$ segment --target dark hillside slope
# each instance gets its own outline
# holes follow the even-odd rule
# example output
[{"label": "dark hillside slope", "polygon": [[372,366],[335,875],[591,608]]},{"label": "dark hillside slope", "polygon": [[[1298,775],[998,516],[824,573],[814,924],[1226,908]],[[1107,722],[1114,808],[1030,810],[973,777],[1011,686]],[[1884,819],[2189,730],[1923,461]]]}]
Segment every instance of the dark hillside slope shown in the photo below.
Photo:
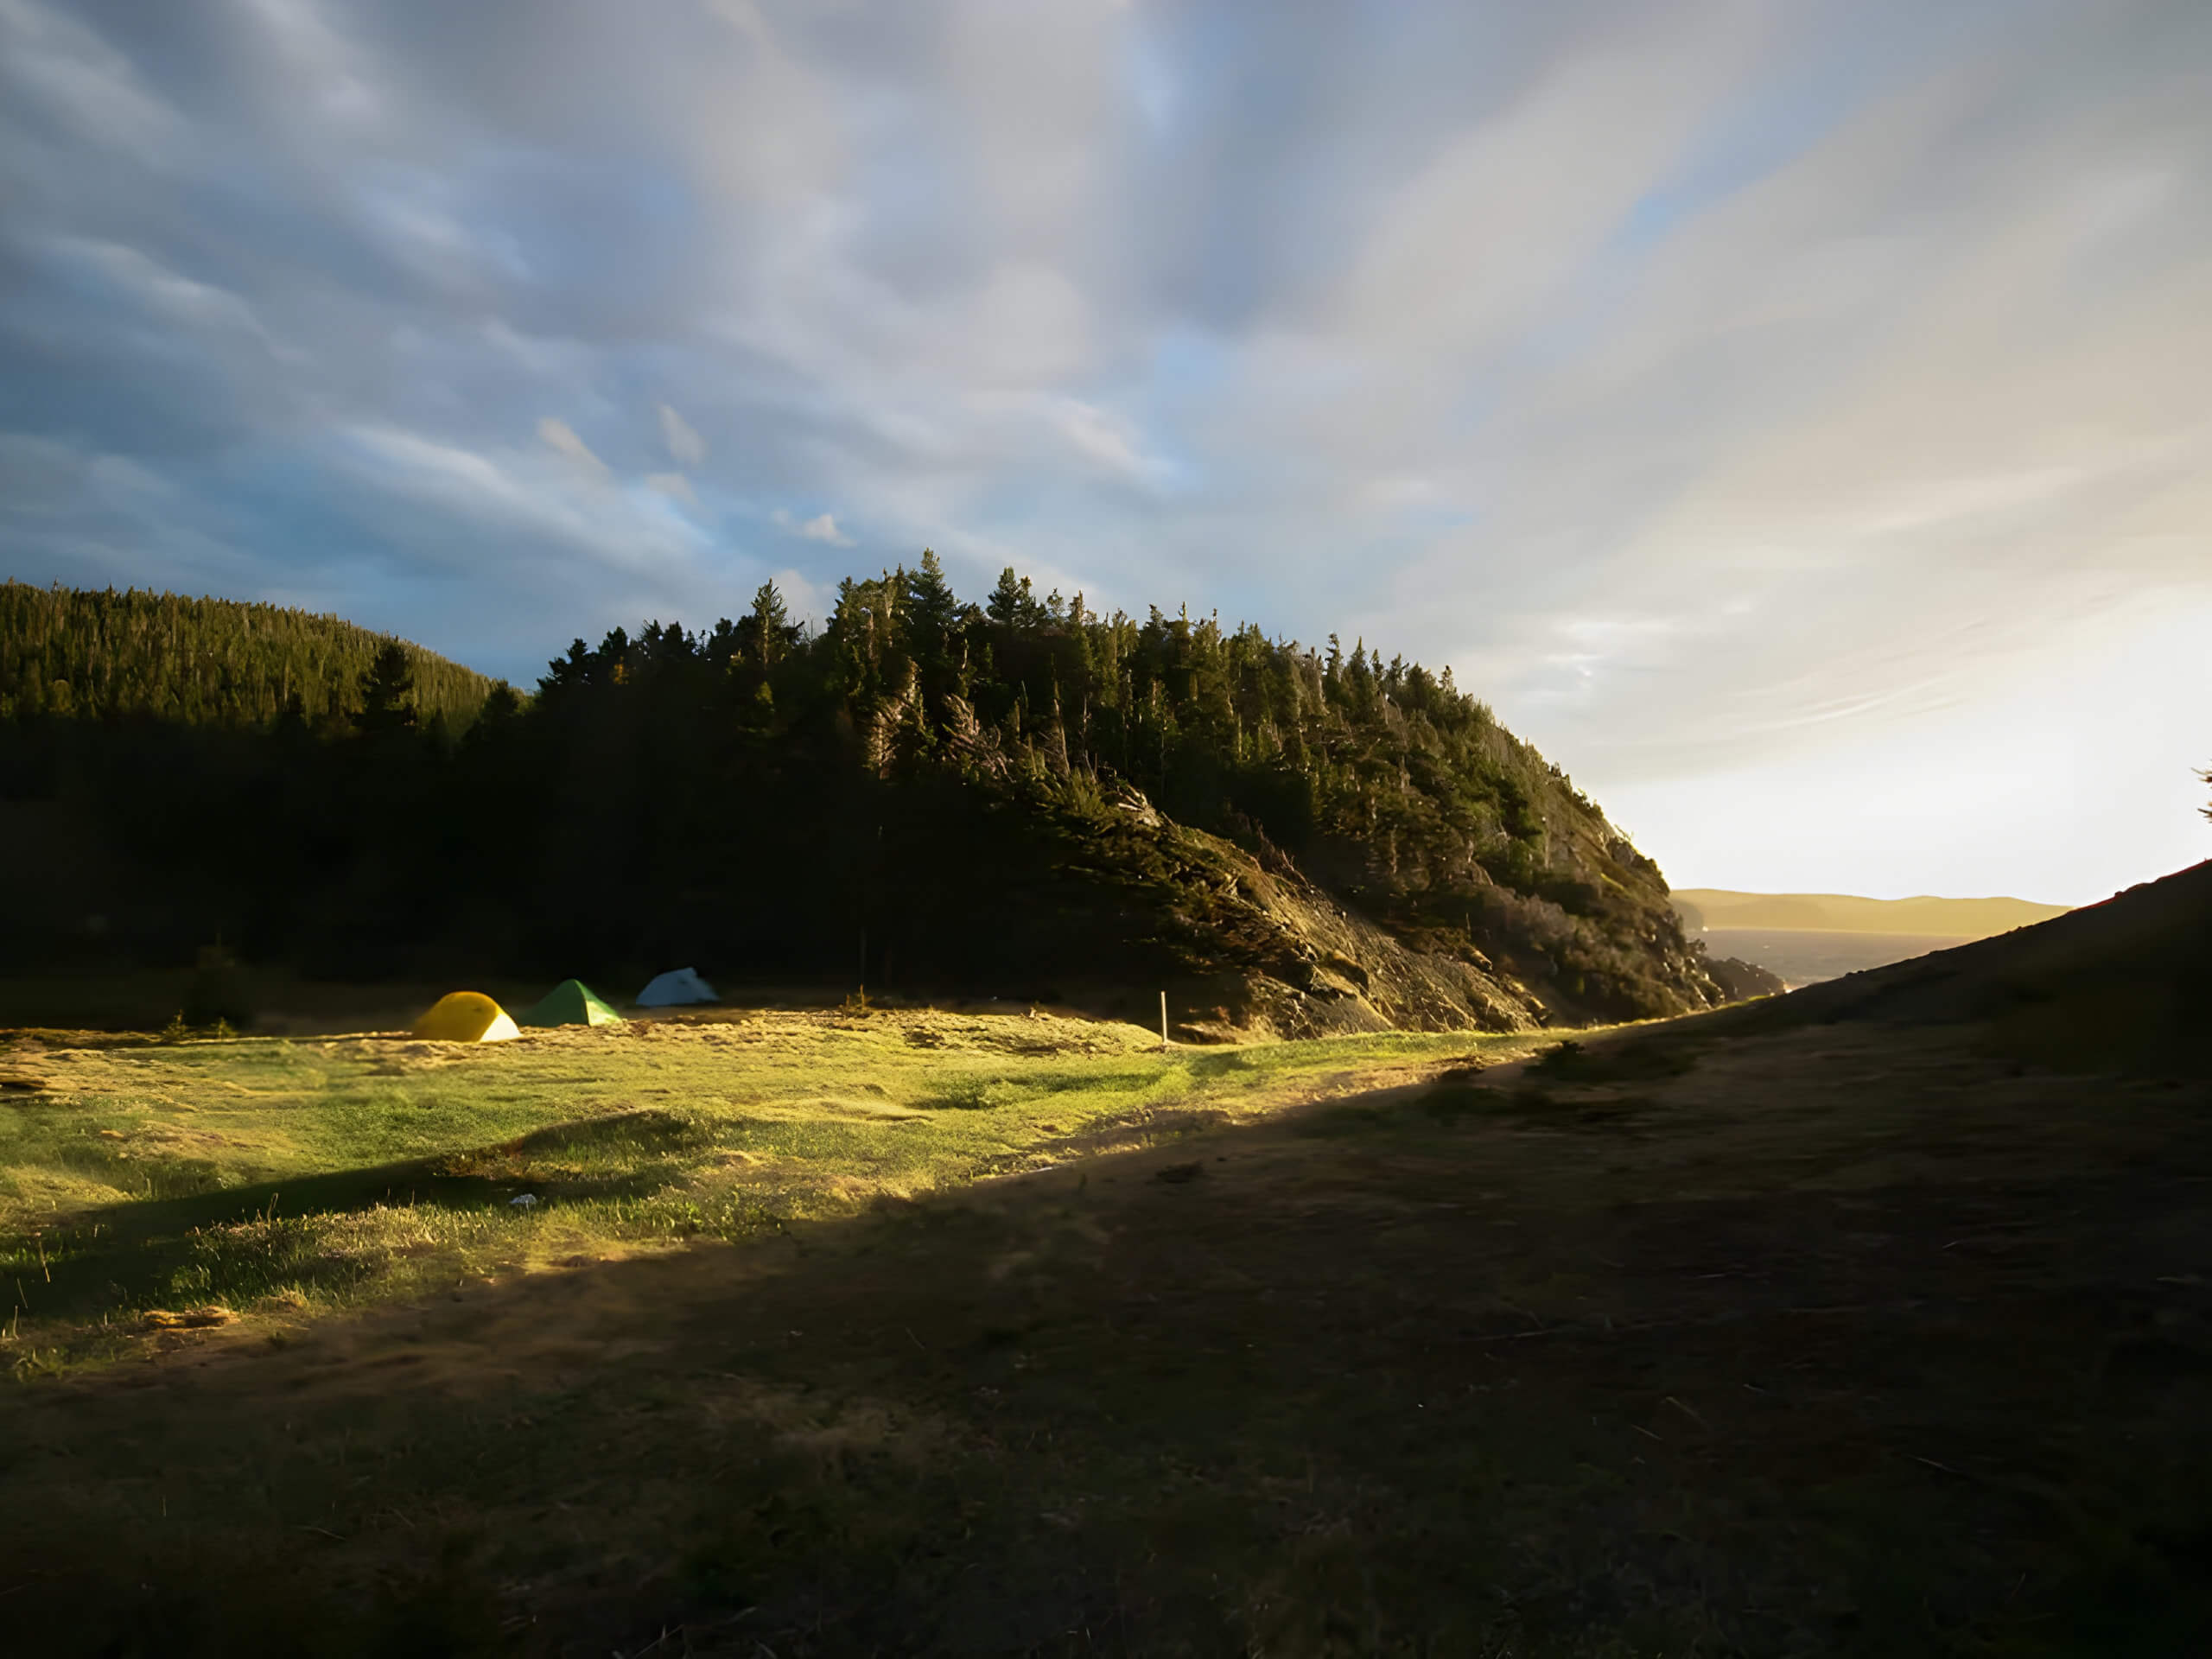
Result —
[{"label": "dark hillside slope", "polygon": [[[359,712],[360,683],[376,656],[392,639],[336,618],[269,605],[130,590],[125,593],[46,588],[10,581],[0,583],[0,721],[44,715],[101,720],[138,715],[191,723],[264,724],[294,707],[309,722]],[[401,642],[408,654],[420,717],[463,726],[479,711],[495,682],[415,645]]]},{"label": "dark hillside slope", "polygon": [[1777,1001],[1719,1016],[1721,1022],[1759,1025],[1848,1021],[1978,1027],[1986,1046],[2005,1054],[2068,1070],[2113,1070],[2187,1077],[2212,1076],[2212,861],[2030,927],[1803,989]]}]

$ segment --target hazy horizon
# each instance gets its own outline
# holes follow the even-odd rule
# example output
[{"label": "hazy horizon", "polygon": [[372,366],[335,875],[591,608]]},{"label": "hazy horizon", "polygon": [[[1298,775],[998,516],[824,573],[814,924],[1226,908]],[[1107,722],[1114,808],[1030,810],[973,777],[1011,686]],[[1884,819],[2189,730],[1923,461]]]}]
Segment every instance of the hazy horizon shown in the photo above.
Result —
[{"label": "hazy horizon", "polygon": [[0,575],[208,593],[328,610],[526,683],[570,638],[652,617],[709,624],[772,576],[813,615],[836,579],[938,552],[969,599],[1009,563],[1100,608],[1189,606],[1316,645],[1332,632],[1443,667],[1565,770],[1683,888],[2092,902],[2212,855],[2196,767],[2212,764],[2212,10],[2188,3],[1730,6],[1417,4],[1354,14],[1125,0],[874,6],[696,0],[655,9],[257,0],[0,0]]}]

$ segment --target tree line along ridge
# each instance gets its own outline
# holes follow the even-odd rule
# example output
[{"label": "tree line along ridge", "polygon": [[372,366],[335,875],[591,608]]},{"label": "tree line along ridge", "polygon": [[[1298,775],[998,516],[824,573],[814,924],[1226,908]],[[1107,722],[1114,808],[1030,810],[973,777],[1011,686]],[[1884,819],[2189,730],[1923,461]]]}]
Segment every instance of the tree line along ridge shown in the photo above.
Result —
[{"label": "tree line along ridge", "polygon": [[[1661,874],[1563,774],[1443,674],[1334,639],[1319,650],[1185,614],[1103,615],[1007,571],[980,604],[961,601],[927,551],[916,566],[842,582],[819,628],[795,623],[772,583],[743,616],[699,630],[652,622],[555,658],[532,696],[331,620],[216,601],[48,594],[46,631],[10,658],[54,681],[124,688],[68,709],[26,702],[11,665],[0,728],[34,794],[98,831],[114,863],[162,894],[159,950],[220,924],[250,948],[312,966],[563,960],[579,966],[721,952],[760,975],[1034,984],[1122,974],[1217,982],[1256,975],[1366,984],[1358,947],[1316,944],[1325,912],[1381,931],[1371,947],[1493,979],[1547,1016],[1629,1017],[1708,1006],[1722,995],[1669,906]],[[156,841],[121,810],[124,776],[159,787],[184,828]],[[222,693],[196,665],[189,693],[176,684],[198,625],[223,643]],[[99,649],[119,664],[104,678],[72,653]]]},{"label": "tree line along ridge", "polygon": [[493,689],[493,680],[422,648],[341,620],[280,607],[136,590],[82,590],[0,582],[0,720],[48,715],[100,720],[139,715],[195,723],[267,724],[291,708],[308,721],[343,719],[358,712],[362,681],[379,652],[395,644],[405,653],[414,702],[423,721],[466,725]]}]

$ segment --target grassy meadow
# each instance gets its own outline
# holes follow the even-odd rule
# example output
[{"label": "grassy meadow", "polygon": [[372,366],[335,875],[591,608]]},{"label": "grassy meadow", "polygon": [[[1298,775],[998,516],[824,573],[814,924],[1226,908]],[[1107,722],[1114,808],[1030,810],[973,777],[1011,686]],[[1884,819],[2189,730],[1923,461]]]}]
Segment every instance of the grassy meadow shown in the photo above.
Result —
[{"label": "grassy meadow", "polygon": [[1603,1035],[1392,1037],[1167,1052],[1140,1029],[1044,1015],[781,1013],[557,1033],[481,1048],[378,1038],[187,1041],[17,1033],[1,1072],[0,1157],[12,1387],[0,1388],[0,1636],[36,1654],[386,1656],[1021,1655],[1947,1656],[2000,1659],[2212,1651],[2206,1490],[2212,1490],[2212,1098],[2201,1079],[2052,1071],[2000,1051],[1985,1029],[1796,1019],[1783,1004]]},{"label": "grassy meadow", "polygon": [[1140,1146],[1379,1079],[1435,1056],[1526,1053],[1531,1039],[1394,1036],[1161,1053],[1156,1036],[1133,1027],[1052,1016],[874,1011],[672,1019],[535,1032],[505,1045],[446,1044],[391,1037],[184,1039],[25,1033],[0,1054],[0,1066],[41,1087],[0,1091],[0,1274],[12,1282],[0,1353],[20,1374],[93,1362],[180,1322],[293,1321],[506,1274],[667,1249],[702,1236],[732,1240],[1112,1148]]}]

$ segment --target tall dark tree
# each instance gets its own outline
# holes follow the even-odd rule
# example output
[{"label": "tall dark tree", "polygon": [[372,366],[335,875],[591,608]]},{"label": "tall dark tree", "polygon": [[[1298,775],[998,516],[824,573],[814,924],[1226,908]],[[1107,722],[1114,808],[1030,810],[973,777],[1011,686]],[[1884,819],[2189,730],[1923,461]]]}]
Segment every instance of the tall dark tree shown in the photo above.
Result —
[{"label": "tall dark tree", "polygon": [[416,729],[419,720],[413,665],[406,647],[397,640],[386,643],[364,673],[360,680],[359,727],[365,735],[379,736]]},{"label": "tall dark tree", "polygon": [[906,613],[918,655],[941,654],[952,637],[962,607],[944,573],[941,562],[932,550],[925,549],[916,569],[906,575]]},{"label": "tall dark tree", "polygon": [[763,583],[755,594],[751,608],[737,627],[738,646],[750,664],[766,675],[798,645],[801,631],[791,623],[784,598],[772,581]]},{"label": "tall dark tree", "polygon": [[984,605],[984,612],[992,620],[1009,628],[1032,625],[1040,609],[1034,598],[1031,579],[1018,575],[1011,566],[1005,568]]}]

